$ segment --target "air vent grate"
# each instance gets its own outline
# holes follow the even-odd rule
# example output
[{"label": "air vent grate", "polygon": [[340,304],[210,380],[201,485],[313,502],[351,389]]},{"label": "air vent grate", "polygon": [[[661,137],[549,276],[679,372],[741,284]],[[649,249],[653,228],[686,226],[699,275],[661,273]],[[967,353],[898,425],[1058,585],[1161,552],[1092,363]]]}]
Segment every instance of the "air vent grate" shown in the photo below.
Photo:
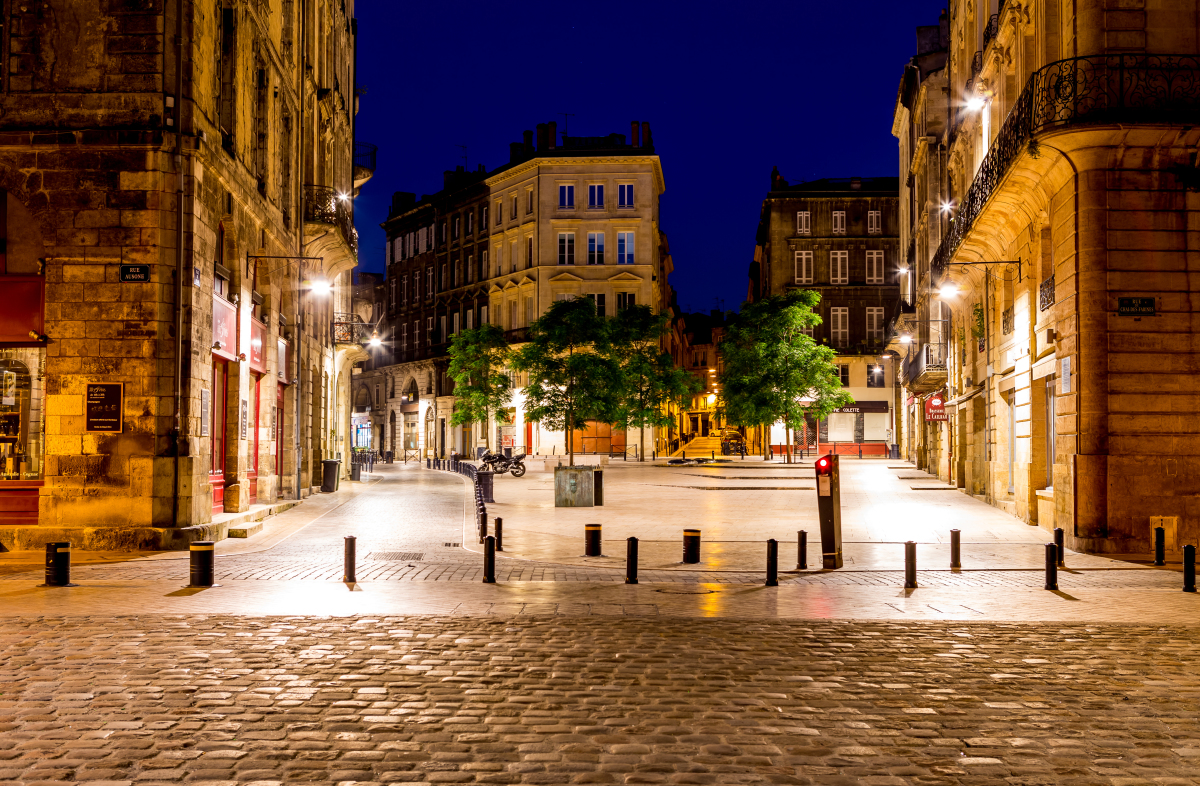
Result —
[{"label": "air vent grate", "polygon": [[394,551],[390,552],[374,552],[369,555],[367,559],[386,561],[421,561],[424,557],[424,553],[416,552],[401,552]]}]

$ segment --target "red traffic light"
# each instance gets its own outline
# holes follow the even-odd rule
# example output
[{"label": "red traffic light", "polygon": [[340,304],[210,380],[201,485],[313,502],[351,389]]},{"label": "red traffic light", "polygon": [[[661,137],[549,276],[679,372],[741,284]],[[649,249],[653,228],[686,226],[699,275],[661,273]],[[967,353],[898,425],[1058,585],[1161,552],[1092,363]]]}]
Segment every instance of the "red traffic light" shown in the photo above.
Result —
[{"label": "red traffic light", "polygon": [[817,465],[818,468],[823,470],[828,468],[830,461],[826,458],[822,458],[818,460]]}]

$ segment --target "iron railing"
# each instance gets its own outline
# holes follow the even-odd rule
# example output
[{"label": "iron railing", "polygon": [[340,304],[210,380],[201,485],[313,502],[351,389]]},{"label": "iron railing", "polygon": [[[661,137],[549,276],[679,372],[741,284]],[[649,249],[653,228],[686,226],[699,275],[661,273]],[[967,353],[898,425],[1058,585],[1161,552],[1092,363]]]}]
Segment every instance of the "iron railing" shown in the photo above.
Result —
[{"label": "iron railing", "polygon": [[1002,311],[1001,320],[1001,327],[1003,336],[1013,333],[1014,329],[1014,309],[1010,307]]},{"label": "iron railing", "polygon": [[335,344],[365,344],[369,342],[374,331],[373,326],[369,323],[364,322],[357,314],[335,313],[332,328],[333,340]]},{"label": "iron railing", "polygon": [[353,164],[356,169],[364,169],[371,173],[375,172],[376,164],[377,146],[371,143],[355,142],[353,149]]},{"label": "iron railing", "polygon": [[1049,130],[1077,125],[1111,123],[1194,123],[1200,120],[1200,55],[1114,54],[1065,59],[1048,65],[1033,73],[1001,128],[930,263],[935,285],[1015,160],[1027,149],[1034,158],[1038,155],[1035,136]]},{"label": "iron railing", "polygon": [[309,222],[336,225],[356,258],[358,249],[358,235],[353,223],[353,214],[352,203],[348,196],[340,193],[335,189],[327,186],[304,185],[304,222]]},{"label": "iron railing", "polygon": [[1054,305],[1055,301],[1055,279],[1052,273],[1048,278],[1041,282],[1039,286],[1039,311],[1044,311]]},{"label": "iron railing", "polygon": [[901,368],[902,380],[907,384],[919,379],[921,375],[927,372],[936,372],[945,373],[947,369],[947,345],[943,343],[926,343],[918,350],[909,353],[902,363]]},{"label": "iron railing", "polygon": [[985,28],[984,35],[984,45],[985,49],[992,40],[998,34],[1000,13],[999,12],[990,16],[988,23]]}]

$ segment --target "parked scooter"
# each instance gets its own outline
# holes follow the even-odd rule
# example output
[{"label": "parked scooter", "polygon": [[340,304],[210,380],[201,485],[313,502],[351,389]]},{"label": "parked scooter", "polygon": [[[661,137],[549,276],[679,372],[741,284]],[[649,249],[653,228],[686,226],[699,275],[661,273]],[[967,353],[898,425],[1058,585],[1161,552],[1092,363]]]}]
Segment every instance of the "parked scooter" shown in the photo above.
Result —
[{"label": "parked scooter", "polygon": [[526,457],[525,453],[516,454],[510,458],[498,453],[485,452],[481,459],[486,471],[490,471],[502,474],[509,472],[515,477],[521,477],[527,472],[522,460]]}]

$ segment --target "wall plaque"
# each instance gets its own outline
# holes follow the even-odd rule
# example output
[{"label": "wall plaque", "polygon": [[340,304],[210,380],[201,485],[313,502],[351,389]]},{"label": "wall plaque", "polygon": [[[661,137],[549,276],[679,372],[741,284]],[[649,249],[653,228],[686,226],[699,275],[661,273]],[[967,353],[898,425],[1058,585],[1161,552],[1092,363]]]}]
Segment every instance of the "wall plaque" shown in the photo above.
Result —
[{"label": "wall plaque", "polygon": [[85,430],[89,433],[121,433],[123,429],[122,415],[123,405],[123,383],[90,383],[86,385],[85,402]]},{"label": "wall plaque", "polygon": [[211,392],[207,389],[201,389],[201,396],[200,429],[200,437],[210,436],[211,426]]},{"label": "wall plaque", "polygon": [[1065,394],[1071,393],[1071,357],[1069,356],[1061,359],[1062,385],[1062,393]]},{"label": "wall plaque", "polygon": [[145,264],[119,264],[119,281],[123,283],[146,283],[150,281],[150,266]]},{"label": "wall plaque", "polygon": [[1153,297],[1118,297],[1118,316],[1133,316],[1137,317],[1146,316],[1156,316],[1156,299]]},{"label": "wall plaque", "polygon": [[245,399],[241,401],[240,416],[240,439],[247,439],[248,435],[248,403]]}]

